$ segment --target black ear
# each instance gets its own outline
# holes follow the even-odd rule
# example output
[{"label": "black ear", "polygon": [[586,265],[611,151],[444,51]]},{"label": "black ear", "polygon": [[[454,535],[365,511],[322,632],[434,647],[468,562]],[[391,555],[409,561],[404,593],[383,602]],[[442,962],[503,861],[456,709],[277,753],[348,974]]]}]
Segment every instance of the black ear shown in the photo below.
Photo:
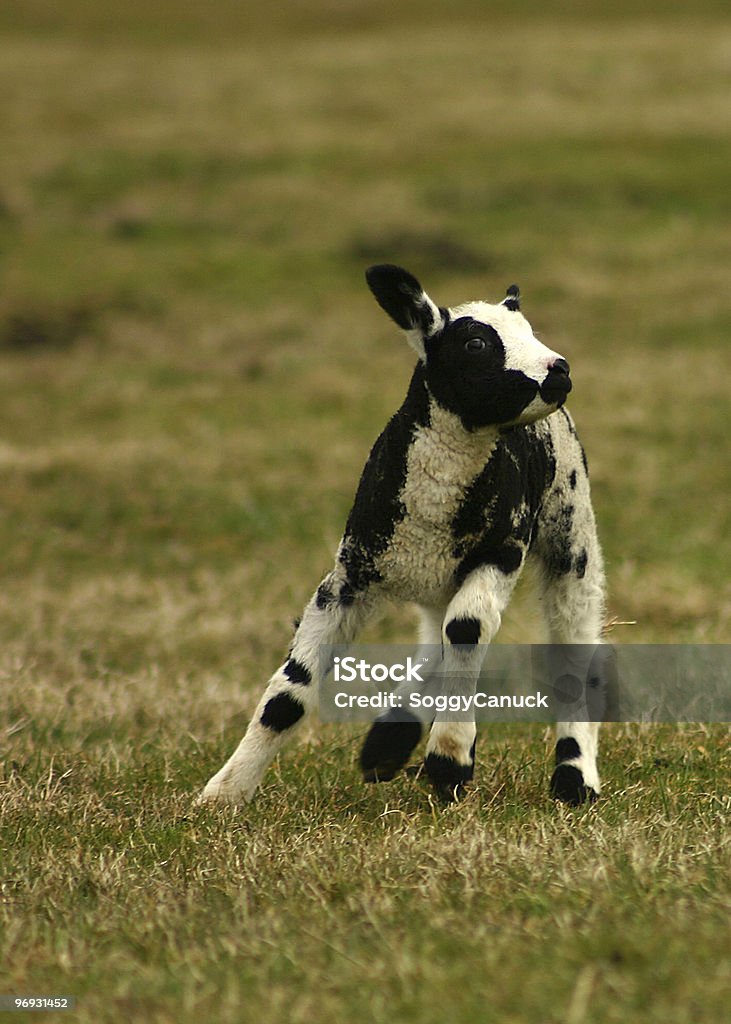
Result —
[{"label": "black ear", "polygon": [[371,266],[366,272],[367,283],[379,304],[398,326],[407,331],[417,330],[427,337],[437,332],[441,327],[444,320],[444,314],[429,297],[415,277],[407,271],[397,266],[389,264]]},{"label": "black ear", "polygon": [[506,291],[506,297],[501,304],[511,311],[520,311],[520,291],[517,284],[511,284]]}]

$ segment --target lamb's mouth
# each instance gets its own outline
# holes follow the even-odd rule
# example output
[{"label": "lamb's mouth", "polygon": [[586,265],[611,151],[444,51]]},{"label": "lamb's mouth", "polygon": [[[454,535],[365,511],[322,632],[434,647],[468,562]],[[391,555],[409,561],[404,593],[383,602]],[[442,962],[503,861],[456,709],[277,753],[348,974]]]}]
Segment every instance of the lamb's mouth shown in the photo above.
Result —
[{"label": "lamb's mouth", "polygon": [[550,376],[541,386],[539,390],[540,397],[546,404],[559,406],[563,405],[572,389],[572,384],[568,377],[553,379]]}]

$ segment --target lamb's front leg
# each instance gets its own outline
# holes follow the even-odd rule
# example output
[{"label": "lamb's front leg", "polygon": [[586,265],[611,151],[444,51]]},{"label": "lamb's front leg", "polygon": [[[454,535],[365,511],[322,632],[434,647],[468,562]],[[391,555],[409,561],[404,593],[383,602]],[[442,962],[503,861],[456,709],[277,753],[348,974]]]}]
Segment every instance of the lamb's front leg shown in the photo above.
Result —
[{"label": "lamb's front leg", "polygon": [[[501,618],[518,578],[518,572],[507,575],[492,566],[484,566],[471,573],[449,605],[443,623],[444,667],[444,694],[468,697],[475,693],[481,667],[487,652],[487,647],[500,626]],[[430,733],[424,766],[428,776],[439,796],[446,801],[453,801],[459,796],[465,784],[472,779],[474,771],[476,727],[473,713],[460,712],[454,721],[455,715],[448,711],[437,714]]]},{"label": "lamb's front leg", "polygon": [[[404,767],[421,737],[423,724],[431,724],[433,713],[419,717],[400,709],[387,712],[375,720],[366,737],[360,755],[360,764],[365,783],[389,782]],[[436,648],[441,647],[441,627],[443,614],[426,607],[421,607],[420,644],[414,660],[420,663],[424,657],[432,659]],[[403,692],[397,687],[395,693],[397,697]],[[403,694],[410,692],[410,683]]]},{"label": "lamb's front leg", "polygon": [[352,589],[337,569],[325,578],[305,609],[287,659],[270,679],[242,740],[227,762],[207,783],[200,798],[201,802],[214,801],[237,803],[250,801],[269,763],[289,739],[308,713],[316,709],[321,670],[320,661],[320,646],[350,643],[372,607],[372,603],[364,592],[354,597]]}]

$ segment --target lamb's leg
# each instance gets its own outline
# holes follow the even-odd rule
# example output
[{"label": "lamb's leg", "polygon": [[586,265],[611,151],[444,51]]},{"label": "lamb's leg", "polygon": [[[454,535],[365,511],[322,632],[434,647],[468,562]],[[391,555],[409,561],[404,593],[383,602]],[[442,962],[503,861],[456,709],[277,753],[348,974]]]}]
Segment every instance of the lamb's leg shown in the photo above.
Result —
[{"label": "lamb's leg", "polygon": [[[487,652],[487,647],[499,628],[502,614],[510,598],[520,571],[507,575],[492,566],[483,566],[470,574],[448,607],[443,622],[444,666],[444,693],[468,696],[475,693],[481,667]],[[439,796],[450,802],[458,797],[465,783],[472,779],[474,770],[476,729],[474,716],[461,711],[458,722],[452,712],[439,712],[431,729],[425,760],[425,769]]]},{"label": "lamb's leg", "polygon": [[[405,765],[421,737],[424,719],[402,710],[381,715],[372,725],[365,739],[360,756],[360,764],[365,782],[390,781]],[[420,645],[414,660],[419,661],[426,647],[429,657],[433,656],[435,647],[440,647],[442,614],[427,608],[421,608]],[[396,688],[396,696],[401,692]]]},{"label": "lamb's leg", "polygon": [[342,570],[337,569],[325,578],[305,609],[293,640],[287,660],[272,676],[254,713],[244,737],[230,758],[205,786],[200,801],[243,802],[251,799],[268,765],[280,749],[289,739],[307,714],[316,708],[320,678],[320,646],[350,643],[374,604],[364,592],[353,597],[353,590],[342,577]]},{"label": "lamb's leg", "polygon": [[[601,699],[608,689],[611,666],[608,649],[600,649],[604,609],[604,577],[601,554],[593,529],[593,519],[586,525],[580,544],[574,542],[575,557],[559,561],[550,558],[545,561],[543,571],[543,604],[552,644],[569,645],[561,657],[581,663],[575,674],[587,683],[589,697]],[[597,764],[599,717],[595,709],[585,707],[583,712],[578,712],[574,720],[559,721],[556,728],[555,766],[550,785],[552,795],[565,803],[576,805],[595,800],[601,791]],[[579,720],[596,716],[597,721]]]}]

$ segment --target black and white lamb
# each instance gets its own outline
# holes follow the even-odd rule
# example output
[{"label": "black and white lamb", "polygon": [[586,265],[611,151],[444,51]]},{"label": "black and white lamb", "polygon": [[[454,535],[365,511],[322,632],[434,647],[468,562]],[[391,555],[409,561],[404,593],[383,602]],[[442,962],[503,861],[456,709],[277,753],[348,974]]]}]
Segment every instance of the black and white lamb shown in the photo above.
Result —
[{"label": "black and white lamb", "polygon": [[[519,308],[519,289],[512,285],[502,303],[470,302],[449,309],[437,306],[409,272],[389,264],[368,269],[367,281],[379,304],[403,331],[419,357],[405,400],[376,442],[365,466],[332,571],[322,581],[303,612],[285,662],[272,676],[239,747],[205,787],[201,799],[234,802],[251,799],[269,763],[308,712],[317,708],[321,645],[349,644],[368,616],[386,600],[417,603],[421,611],[423,643],[441,645],[466,678],[477,681],[484,656],[527,559],[535,563],[551,644],[599,644],[604,612],[604,572],[591,503],[586,460],[571,417],[563,406],[572,387],[567,360],[538,341]],[[551,781],[551,794],[571,805],[594,799],[601,789],[596,765],[598,724],[571,720],[557,724],[556,765]],[[437,719],[431,726],[423,767],[440,796],[454,799],[473,775],[476,723]],[[360,755],[366,781],[387,781],[404,766],[420,738],[422,726],[416,718],[397,721],[387,714],[372,725]]]}]

